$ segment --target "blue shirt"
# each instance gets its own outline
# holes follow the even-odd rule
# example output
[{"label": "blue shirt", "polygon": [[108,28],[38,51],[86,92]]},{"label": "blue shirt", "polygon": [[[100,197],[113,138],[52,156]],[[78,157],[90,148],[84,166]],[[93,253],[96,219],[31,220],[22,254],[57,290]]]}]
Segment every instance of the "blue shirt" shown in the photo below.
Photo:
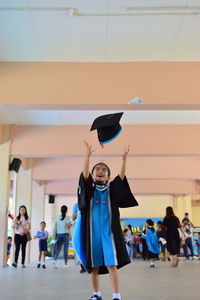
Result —
[{"label": "blue shirt", "polygon": [[7,244],[7,255],[10,255],[10,250],[12,246],[12,244],[8,243]]},{"label": "blue shirt", "polygon": [[43,240],[47,238],[48,236],[48,232],[46,231],[37,231],[35,235],[36,236],[40,236],[38,235],[43,234],[43,236],[38,237],[39,240]]}]

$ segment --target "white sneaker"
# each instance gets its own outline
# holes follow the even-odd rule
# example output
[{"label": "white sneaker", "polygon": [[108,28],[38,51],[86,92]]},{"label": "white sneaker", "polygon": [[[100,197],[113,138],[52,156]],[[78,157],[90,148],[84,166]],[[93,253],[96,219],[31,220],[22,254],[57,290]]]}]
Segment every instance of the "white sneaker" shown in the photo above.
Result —
[{"label": "white sneaker", "polygon": [[67,263],[66,265],[65,263],[64,268],[68,268],[69,267]]},{"label": "white sneaker", "polygon": [[53,261],[53,265],[55,269],[58,269],[58,266],[56,261]]},{"label": "white sneaker", "polygon": [[155,267],[154,263],[150,263],[150,267],[153,268]]}]

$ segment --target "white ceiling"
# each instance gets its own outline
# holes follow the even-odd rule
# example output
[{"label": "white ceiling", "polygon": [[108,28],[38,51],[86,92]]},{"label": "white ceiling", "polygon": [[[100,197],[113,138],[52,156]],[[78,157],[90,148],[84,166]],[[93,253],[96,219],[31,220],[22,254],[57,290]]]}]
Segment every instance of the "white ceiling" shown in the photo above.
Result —
[{"label": "white ceiling", "polygon": [[[58,61],[81,62],[148,61],[200,61],[200,15],[184,15],[136,16],[124,16],[134,12],[126,9],[129,7],[161,7],[183,7],[182,11],[195,6],[200,8],[200,0],[135,0],[26,0],[0,0],[0,61]],[[84,14],[81,16],[70,16],[70,10],[59,10],[54,8],[64,7],[75,8],[77,13]],[[112,16],[121,13],[123,16]],[[95,14],[103,14],[103,16],[95,16]],[[148,10],[143,11],[148,13]]]},{"label": "white ceiling", "polygon": [[[5,110],[0,110],[0,124],[32,125],[87,125],[85,124],[91,125],[95,118],[99,116],[115,112],[118,110],[112,111],[114,110],[70,110],[21,110],[11,109],[7,110],[3,109]],[[176,111],[168,110],[163,111],[161,110],[125,110],[121,120],[120,124],[200,124],[200,110],[174,110]]]}]

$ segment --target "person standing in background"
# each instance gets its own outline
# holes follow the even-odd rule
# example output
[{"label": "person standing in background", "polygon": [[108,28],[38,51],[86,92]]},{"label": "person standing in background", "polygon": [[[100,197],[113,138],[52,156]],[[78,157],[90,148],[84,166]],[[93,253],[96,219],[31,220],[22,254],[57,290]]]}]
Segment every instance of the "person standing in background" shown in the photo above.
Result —
[{"label": "person standing in background", "polygon": [[182,228],[184,236],[184,254],[185,258],[189,260],[188,247],[191,253],[192,259],[194,259],[193,246],[193,239],[192,241],[193,235],[193,227],[190,222],[188,218],[184,218],[182,221]]},{"label": "person standing in background", "polygon": [[8,261],[10,257],[10,253],[12,245],[12,237],[8,236],[7,241],[7,266],[9,266],[8,263]]},{"label": "person standing in background", "polygon": [[143,235],[146,240],[148,254],[148,258],[150,261],[150,267],[155,268],[154,261],[159,259],[159,252],[158,239],[156,231],[154,227],[154,223],[151,219],[147,219],[146,222],[146,228],[144,231]]},{"label": "person standing in background", "polygon": [[64,205],[61,208],[61,215],[57,216],[55,220],[55,235],[57,242],[57,248],[54,255],[54,259],[53,262],[54,268],[58,268],[57,263],[57,259],[60,253],[62,246],[64,246],[64,255],[65,267],[67,267],[68,257],[69,237],[70,230],[71,224],[71,220],[69,216],[67,216],[67,213],[68,207]]},{"label": "person standing in background", "polygon": [[177,267],[178,265],[179,260],[177,256],[179,253],[180,255],[180,240],[179,233],[178,229],[181,227],[179,219],[175,215],[172,207],[167,207],[166,210],[166,215],[163,220],[163,225],[166,229],[167,251],[168,249],[168,251],[172,257],[172,267]]},{"label": "person standing in background", "polygon": [[200,232],[198,232],[198,238],[196,243],[197,245],[198,258],[200,261]]},{"label": "person standing in background", "polygon": [[30,219],[28,215],[26,207],[23,204],[19,209],[19,213],[15,220],[14,219],[12,227],[15,231],[14,241],[15,243],[15,256],[14,263],[11,265],[16,268],[17,266],[20,248],[21,245],[22,251],[22,261],[21,259],[22,268],[25,268],[25,260],[26,252],[27,238],[26,234],[30,231],[31,228],[31,224]]},{"label": "person standing in background", "polygon": [[[162,261],[166,261],[167,244],[166,237],[166,230],[162,222],[160,221],[157,222],[158,227],[157,234],[159,243],[161,250],[161,252],[163,256]],[[170,257],[168,255],[167,257],[168,261],[170,261]]]},{"label": "person standing in background", "polygon": [[37,231],[34,237],[34,239],[38,238],[39,240],[39,256],[37,268],[40,268],[41,264],[41,259],[42,261],[42,268],[45,269],[46,269],[45,262],[45,258],[47,250],[47,245],[48,233],[49,232],[45,231],[46,226],[46,222],[42,221],[40,224],[40,230]]}]

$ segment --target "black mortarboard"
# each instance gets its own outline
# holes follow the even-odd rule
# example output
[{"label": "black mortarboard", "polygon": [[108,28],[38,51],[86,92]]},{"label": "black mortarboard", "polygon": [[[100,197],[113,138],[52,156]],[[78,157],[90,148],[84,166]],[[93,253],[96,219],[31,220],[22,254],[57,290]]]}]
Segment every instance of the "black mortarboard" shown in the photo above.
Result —
[{"label": "black mortarboard", "polygon": [[90,131],[95,130],[97,130],[98,137],[100,144],[104,144],[109,142],[116,138],[120,133],[122,130],[120,125],[119,122],[123,114],[123,112],[119,113],[117,113],[104,115],[99,117],[95,119],[90,130]]}]

